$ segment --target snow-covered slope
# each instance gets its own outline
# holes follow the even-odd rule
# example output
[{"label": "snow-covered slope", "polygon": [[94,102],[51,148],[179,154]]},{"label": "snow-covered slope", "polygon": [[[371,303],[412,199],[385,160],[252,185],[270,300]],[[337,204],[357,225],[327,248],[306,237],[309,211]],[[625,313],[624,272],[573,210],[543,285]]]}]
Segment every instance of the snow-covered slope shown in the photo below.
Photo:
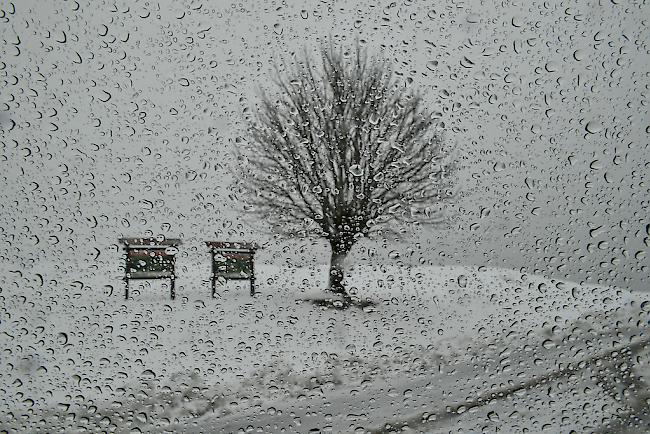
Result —
[{"label": "snow-covered slope", "polygon": [[[267,265],[258,267],[259,293],[251,299],[244,283],[230,283],[212,300],[207,280],[189,273],[177,282],[177,300],[170,301],[161,282],[132,283],[132,299],[125,302],[118,277],[99,276],[77,281],[53,269],[39,277],[8,274],[2,294],[3,317],[0,326],[0,343],[3,349],[0,389],[4,399],[0,424],[10,430],[51,431],[54,427],[69,432],[83,426],[90,430],[220,432],[254,431],[285,432],[380,430],[384,423],[401,423],[428,411],[432,419],[418,429],[435,431],[436,411],[487,391],[515,385],[520,380],[563,369],[564,365],[643,339],[648,324],[643,296],[620,289],[559,282],[510,270],[462,267],[355,266],[346,281],[356,296],[376,302],[372,308],[340,310],[320,308],[308,302],[324,285],[325,270],[281,268]],[[567,418],[575,424],[601,425],[603,414],[612,415],[612,398],[598,396],[599,410],[580,410],[585,418],[543,416],[538,423],[565,431]],[[575,396],[552,400],[558,411],[565,410],[563,402],[596,402],[583,390],[597,388],[590,379],[575,377]],[[480,418],[494,426],[506,426],[514,420],[493,416]]]}]

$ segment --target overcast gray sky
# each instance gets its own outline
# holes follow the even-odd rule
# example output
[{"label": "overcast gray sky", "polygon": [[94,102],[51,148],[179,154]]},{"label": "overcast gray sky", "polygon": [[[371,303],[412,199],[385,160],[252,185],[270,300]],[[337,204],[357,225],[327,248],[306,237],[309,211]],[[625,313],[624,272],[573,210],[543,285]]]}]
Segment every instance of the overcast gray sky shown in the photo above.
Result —
[{"label": "overcast gray sky", "polygon": [[462,195],[450,211],[450,227],[407,233],[403,242],[364,243],[356,252],[357,260],[368,256],[366,247],[378,248],[375,259],[392,261],[387,253],[398,250],[404,260],[521,267],[547,275],[617,284],[643,290],[648,287],[648,181],[649,7],[638,2],[584,1],[561,2],[457,1],[348,2],[338,1],[279,2],[153,1],[1,1],[0,27],[1,125],[3,183],[0,219],[3,263],[10,268],[80,257],[80,266],[118,267],[114,246],[119,236],[158,234],[184,238],[187,257],[207,258],[201,242],[207,238],[268,241],[263,260],[324,258],[324,243],[295,242],[306,249],[303,254],[248,225],[239,212],[241,198],[231,195],[229,170],[235,138],[246,135],[245,115],[255,110],[256,88],[269,86],[273,63],[290,61],[304,46],[313,51],[327,36],[347,47],[358,37],[370,51],[392,59],[404,83],[424,92],[431,109],[440,112],[462,168],[458,183]]}]

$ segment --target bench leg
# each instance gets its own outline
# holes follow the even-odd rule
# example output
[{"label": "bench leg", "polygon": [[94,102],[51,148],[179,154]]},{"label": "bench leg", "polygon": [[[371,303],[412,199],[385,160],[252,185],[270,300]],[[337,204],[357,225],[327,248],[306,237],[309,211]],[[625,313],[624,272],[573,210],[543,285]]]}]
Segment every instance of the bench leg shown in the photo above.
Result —
[{"label": "bench leg", "polygon": [[216,296],[216,287],[215,276],[213,275],[211,279],[212,297],[213,298],[217,297]]},{"label": "bench leg", "polygon": [[251,266],[250,286],[250,295],[253,296],[255,295],[255,271],[254,262],[251,258],[250,266]]},{"label": "bench leg", "polygon": [[124,278],[125,288],[125,300],[128,300],[129,296],[129,282],[128,278]]},{"label": "bench leg", "polygon": [[175,292],[175,278],[171,278],[170,281],[170,295],[172,300],[174,300],[176,295]]}]

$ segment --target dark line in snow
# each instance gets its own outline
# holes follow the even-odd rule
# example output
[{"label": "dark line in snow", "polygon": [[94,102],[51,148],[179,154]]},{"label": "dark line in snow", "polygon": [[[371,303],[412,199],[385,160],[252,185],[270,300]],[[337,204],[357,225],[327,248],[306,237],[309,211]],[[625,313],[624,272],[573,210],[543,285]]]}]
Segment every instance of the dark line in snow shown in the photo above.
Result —
[{"label": "dark line in snow", "polygon": [[608,358],[615,359],[620,356],[622,351],[637,353],[649,343],[650,339],[646,338],[631,344],[616,347],[612,349],[571,364],[566,368],[539,376],[514,386],[504,388],[494,389],[482,394],[475,398],[454,405],[446,406],[449,410],[441,410],[437,409],[429,412],[424,412],[401,421],[387,421],[377,428],[371,429],[367,432],[373,434],[388,434],[402,431],[407,427],[411,429],[433,428],[438,423],[454,418],[459,417],[471,409],[483,406],[493,401],[503,399],[525,389],[531,389],[541,384],[564,377],[576,372],[583,370],[595,362]]}]

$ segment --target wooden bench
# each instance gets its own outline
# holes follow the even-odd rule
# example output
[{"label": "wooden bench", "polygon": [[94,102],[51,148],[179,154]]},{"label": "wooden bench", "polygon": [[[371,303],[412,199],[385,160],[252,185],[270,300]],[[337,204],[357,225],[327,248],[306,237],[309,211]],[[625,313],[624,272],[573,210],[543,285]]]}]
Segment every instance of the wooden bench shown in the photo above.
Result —
[{"label": "wooden bench", "polygon": [[150,280],[153,279],[170,279],[170,294],[172,301],[175,297],[175,256],[178,251],[178,247],[182,242],[178,239],[149,238],[151,237],[135,238],[120,238],[119,241],[124,246],[125,252],[125,274],[124,278],[125,284],[125,299],[129,298],[129,280],[134,279]]},{"label": "wooden bench", "polygon": [[215,297],[216,291],[216,280],[220,278],[227,280],[250,280],[250,295],[254,297],[255,291],[254,256],[259,247],[253,243],[214,241],[206,241],[206,244],[210,250],[211,256],[211,269],[212,297]]}]

